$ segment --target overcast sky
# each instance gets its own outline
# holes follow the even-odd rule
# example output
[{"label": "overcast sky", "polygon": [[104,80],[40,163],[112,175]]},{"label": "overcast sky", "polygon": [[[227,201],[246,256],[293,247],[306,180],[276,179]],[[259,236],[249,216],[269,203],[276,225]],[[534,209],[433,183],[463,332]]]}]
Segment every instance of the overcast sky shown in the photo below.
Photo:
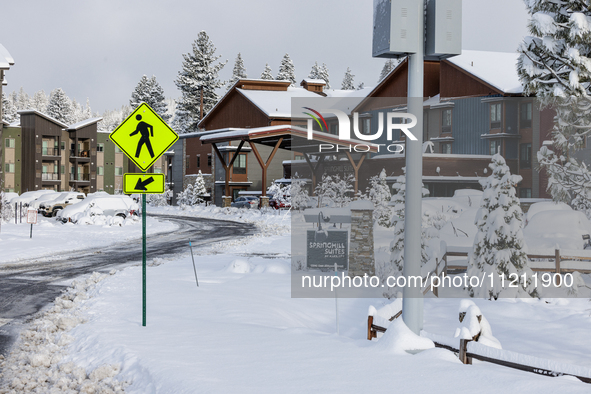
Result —
[{"label": "overcast sky", "polygon": [[[306,77],[315,61],[326,63],[329,69],[331,86],[339,89],[346,69],[350,66],[356,84],[364,82],[366,86],[374,86],[385,60],[371,58],[373,0],[227,0],[223,1],[183,0],[107,0],[93,1],[38,0],[34,1],[5,1],[3,5],[0,40],[17,62],[7,73],[5,92],[18,91],[21,85],[30,96],[42,88],[47,93],[60,86],[70,98],[84,104],[89,97],[93,112],[115,109],[129,102],[131,93],[143,74],[156,76],[167,97],[176,98],[180,95],[174,83],[182,63],[182,55],[191,51],[191,45],[201,30],[205,30],[213,41],[222,60],[230,60],[220,74],[222,80],[230,79],[235,58],[240,51],[249,77],[258,78],[268,62],[276,76],[283,54],[288,53],[294,62],[298,81]],[[527,14],[522,0],[463,0],[463,49],[512,52],[527,33]]]}]

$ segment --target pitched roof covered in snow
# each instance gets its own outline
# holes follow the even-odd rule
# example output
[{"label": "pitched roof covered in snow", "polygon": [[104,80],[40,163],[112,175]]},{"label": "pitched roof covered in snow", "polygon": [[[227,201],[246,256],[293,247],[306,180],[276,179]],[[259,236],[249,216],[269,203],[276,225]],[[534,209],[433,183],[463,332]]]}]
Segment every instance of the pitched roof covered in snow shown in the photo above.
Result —
[{"label": "pitched roof covered in snow", "polygon": [[450,58],[446,60],[501,91],[510,94],[519,94],[523,92],[523,87],[518,77],[517,70],[517,61],[520,54],[512,52],[495,52],[483,51],[463,50],[461,55]]},{"label": "pitched roof covered in snow", "polygon": [[87,126],[93,124],[97,123],[103,119],[102,117],[97,117],[95,118],[91,118],[78,122],[67,127],[67,130],[70,131],[78,130],[79,129]]},{"label": "pitched roof covered in snow", "polygon": [[33,109],[26,109],[28,110],[23,110],[17,111],[17,114],[22,115],[34,114],[52,122],[60,126],[65,129],[68,127],[66,124],[48,115]]},{"label": "pitched roof covered in snow", "polygon": [[10,69],[10,66],[14,65],[14,60],[10,54],[4,46],[0,43],[0,70],[6,70]]}]

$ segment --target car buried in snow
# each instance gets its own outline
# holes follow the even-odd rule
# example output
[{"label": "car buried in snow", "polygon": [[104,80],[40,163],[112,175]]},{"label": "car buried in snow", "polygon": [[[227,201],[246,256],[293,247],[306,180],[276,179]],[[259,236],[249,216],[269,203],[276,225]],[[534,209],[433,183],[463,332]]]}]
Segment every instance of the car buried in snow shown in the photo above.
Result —
[{"label": "car buried in snow", "polygon": [[138,215],[139,207],[137,203],[130,197],[125,195],[110,195],[105,193],[96,195],[89,196],[79,203],[68,207],[61,211],[56,215],[56,219],[64,223],[72,222],[77,223],[82,220],[82,222],[88,223],[100,216],[109,217],[118,217],[123,220],[132,215]]},{"label": "car buried in snow", "polygon": [[259,204],[259,200],[257,197],[249,196],[243,196],[242,197],[238,197],[235,201],[231,203],[231,207],[242,208],[250,208],[248,209],[258,208]]}]

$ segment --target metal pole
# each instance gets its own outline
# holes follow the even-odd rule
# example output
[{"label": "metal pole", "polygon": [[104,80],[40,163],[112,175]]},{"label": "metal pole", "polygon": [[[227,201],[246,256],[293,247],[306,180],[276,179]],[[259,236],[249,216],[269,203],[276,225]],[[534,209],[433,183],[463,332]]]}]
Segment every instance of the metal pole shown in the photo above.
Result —
[{"label": "metal pole", "polygon": [[[337,288],[335,288],[335,302],[336,320],[336,332],[338,336],[339,334],[339,329],[338,310],[338,305]],[[337,263],[334,264],[335,272],[335,276],[339,277],[338,276],[338,274]]]},{"label": "metal pole", "polygon": [[142,322],[142,326],[146,327],[146,195],[142,193],[142,309],[143,315]]},{"label": "metal pole", "polygon": [[[418,140],[414,141],[406,138],[406,189],[404,243],[404,264],[403,273],[407,279],[411,276],[421,276],[421,256],[422,174],[422,142],[423,120],[423,102],[424,54],[424,0],[415,0],[414,6],[419,8],[419,16],[416,27],[419,31],[419,43],[416,53],[409,55],[408,70],[408,111],[417,117],[417,124],[411,131]],[[403,301],[402,316],[405,323],[417,336],[423,328],[423,295],[420,287],[414,288],[406,285],[403,290]]]},{"label": "metal pole", "polygon": [[192,246],[190,239],[189,240],[189,244],[191,252],[191,254],[194,270],[196,281],[197,287],[199,287],[197,274],[195,265],[193,253]]}]

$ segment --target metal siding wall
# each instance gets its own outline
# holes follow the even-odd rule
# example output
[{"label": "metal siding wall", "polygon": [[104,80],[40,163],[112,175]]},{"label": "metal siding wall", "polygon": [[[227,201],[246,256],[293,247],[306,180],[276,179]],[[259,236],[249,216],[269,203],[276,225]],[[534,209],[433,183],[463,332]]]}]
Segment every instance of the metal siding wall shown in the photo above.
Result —
[{"label": "metal siding wall", "polygon": [[482,155],[487,153],[488,146],[487,141],[481,138],[481,134],[488,133],[488,105],[482,102],[480,97],[472,97],[474,98],[457,99],[453,101],[455,105],[452,111],[452,135],[454,139],[452,151],[453,154],[477,154]]}]

